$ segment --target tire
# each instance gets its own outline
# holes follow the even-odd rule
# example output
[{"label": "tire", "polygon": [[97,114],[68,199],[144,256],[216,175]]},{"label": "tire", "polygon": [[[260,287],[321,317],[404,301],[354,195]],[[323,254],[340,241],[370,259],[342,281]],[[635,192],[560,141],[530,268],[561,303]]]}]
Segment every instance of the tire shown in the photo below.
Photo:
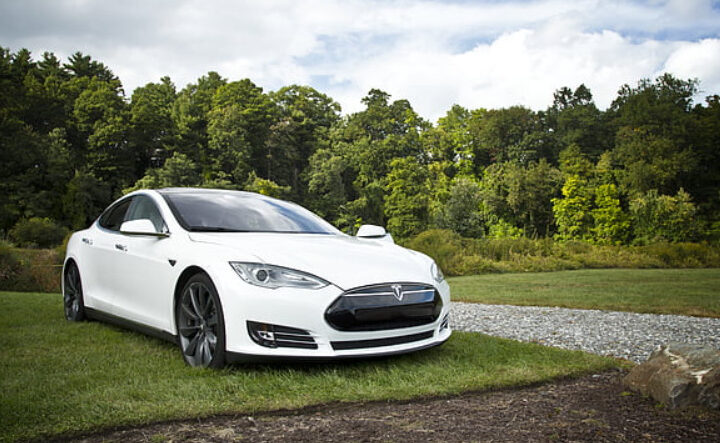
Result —
[{"label": "tire", "polygon": [[67,264],[63,277],[64,281],[63,288],[63,301],[65,318],[69,321],[81,321],[85,319],[85,312],[83,296],[82,284],[79,270],[75,262],[71,261]]},{"label": "tire", "polygon": [[225,364],[225,333],[223,311],[217,291],[210,278],[205,273],[199,273],[192,276],[184,286],[175,307],[175,314],[178,342],[184,359],[187,364],[194,367],[213,368],[222,368]]}]

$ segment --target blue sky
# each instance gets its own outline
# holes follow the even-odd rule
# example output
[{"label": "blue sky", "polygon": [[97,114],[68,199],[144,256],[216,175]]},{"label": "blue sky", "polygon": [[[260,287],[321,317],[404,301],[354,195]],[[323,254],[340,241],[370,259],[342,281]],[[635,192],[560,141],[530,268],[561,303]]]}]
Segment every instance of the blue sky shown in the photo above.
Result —
[{"label": "blue sky", "polygon": [[111,2],[91,0],[0,0],[0,44],[14,51],[26,46],[38,57],[46,50],[64,58],[79,50],[107,64],[121,78],[128,94],[135,88],[169,74],[179,89],[212,69],[232,81],[247,77],[269,91],[291,83],[309,84],[339,101],[345,113],[362,109],[361,98],[372,88],[381,88],[396,98],[407,98],[420,114],[434,121],[455,103],[472,109],[522,105],[541,110],[551,104],[553,91],[563,86],[575,87],[585,82],[601,109],[609,105],[621,85],[669,72],[682,78],[699,78],[702,95],[720,93],[720,2],[707,0],[606,1],[600,0],[480,1],[280,0],[276,1],[172,0]]}]

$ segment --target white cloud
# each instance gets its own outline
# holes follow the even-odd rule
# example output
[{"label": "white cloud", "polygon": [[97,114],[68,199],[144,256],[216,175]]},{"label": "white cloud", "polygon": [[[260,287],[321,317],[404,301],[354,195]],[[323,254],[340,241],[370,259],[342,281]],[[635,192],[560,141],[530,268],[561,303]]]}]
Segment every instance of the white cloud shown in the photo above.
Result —
[{"label": "white cloud", "polygon": [[38,57],[45,49],[64,57],[80,49],[108,65],[122,79],[127,91],[168,74],[180,88],[212,69],[232,80],[247,77],[269,90],[293,83],[309,83],[341,102],[346,113],[362,108],[360,100],[371,87],[382,88],[397,98],[407,98],[422,115],[434,120],[455,103],[471,108],[522,104],[538,110],[549,105],[555,88],[585,83],[593,92],[600,107],[608,106],[619,86],[667,71],[684,78],[697,77],[706,93],[720,93],[720,13],[710,0],[680,0],[639,2],[588,0],[572,2],[554,0],[502,2],[381,1],[341,0],[273,1],[183,0],[108,2],[87,0],[0,2],[0,43],[14,50],[27,46]]}]

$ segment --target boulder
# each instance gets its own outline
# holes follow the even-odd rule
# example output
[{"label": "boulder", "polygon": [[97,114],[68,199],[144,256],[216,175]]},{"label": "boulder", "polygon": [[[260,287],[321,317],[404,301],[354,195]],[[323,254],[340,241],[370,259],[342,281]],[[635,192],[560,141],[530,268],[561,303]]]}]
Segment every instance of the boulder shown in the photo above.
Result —
[{"label": "boulder", "polygon": [[715,409],[720,409],[720,351],[714,348],[703,346],[678,343],[672,343],[666,346],[659,346],[657,350],[652,353],[647,361],[635,367],[624,379],[625,385],[673,408],[699,405]]}]

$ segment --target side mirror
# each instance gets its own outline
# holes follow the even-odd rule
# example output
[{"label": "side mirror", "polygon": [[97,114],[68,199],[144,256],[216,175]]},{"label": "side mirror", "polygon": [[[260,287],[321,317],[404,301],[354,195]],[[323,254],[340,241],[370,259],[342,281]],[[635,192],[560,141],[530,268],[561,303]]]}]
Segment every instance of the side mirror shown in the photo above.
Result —
[{"label": "side mirror", "polygon": [[374,239],[386,241],[394,243],[392,237],[383,227],[374,225],[362,225],[359,229],[356,235],[357,237],[367,239]]},{"label": "side mirror", "polygon": [[140,235],[160,237],[168,237],[170,233],[164,232],[158,232],[155,227],[152,221],[148,219],[138,219],[124,222],[120,228],[120,232],[127,235]]}]

